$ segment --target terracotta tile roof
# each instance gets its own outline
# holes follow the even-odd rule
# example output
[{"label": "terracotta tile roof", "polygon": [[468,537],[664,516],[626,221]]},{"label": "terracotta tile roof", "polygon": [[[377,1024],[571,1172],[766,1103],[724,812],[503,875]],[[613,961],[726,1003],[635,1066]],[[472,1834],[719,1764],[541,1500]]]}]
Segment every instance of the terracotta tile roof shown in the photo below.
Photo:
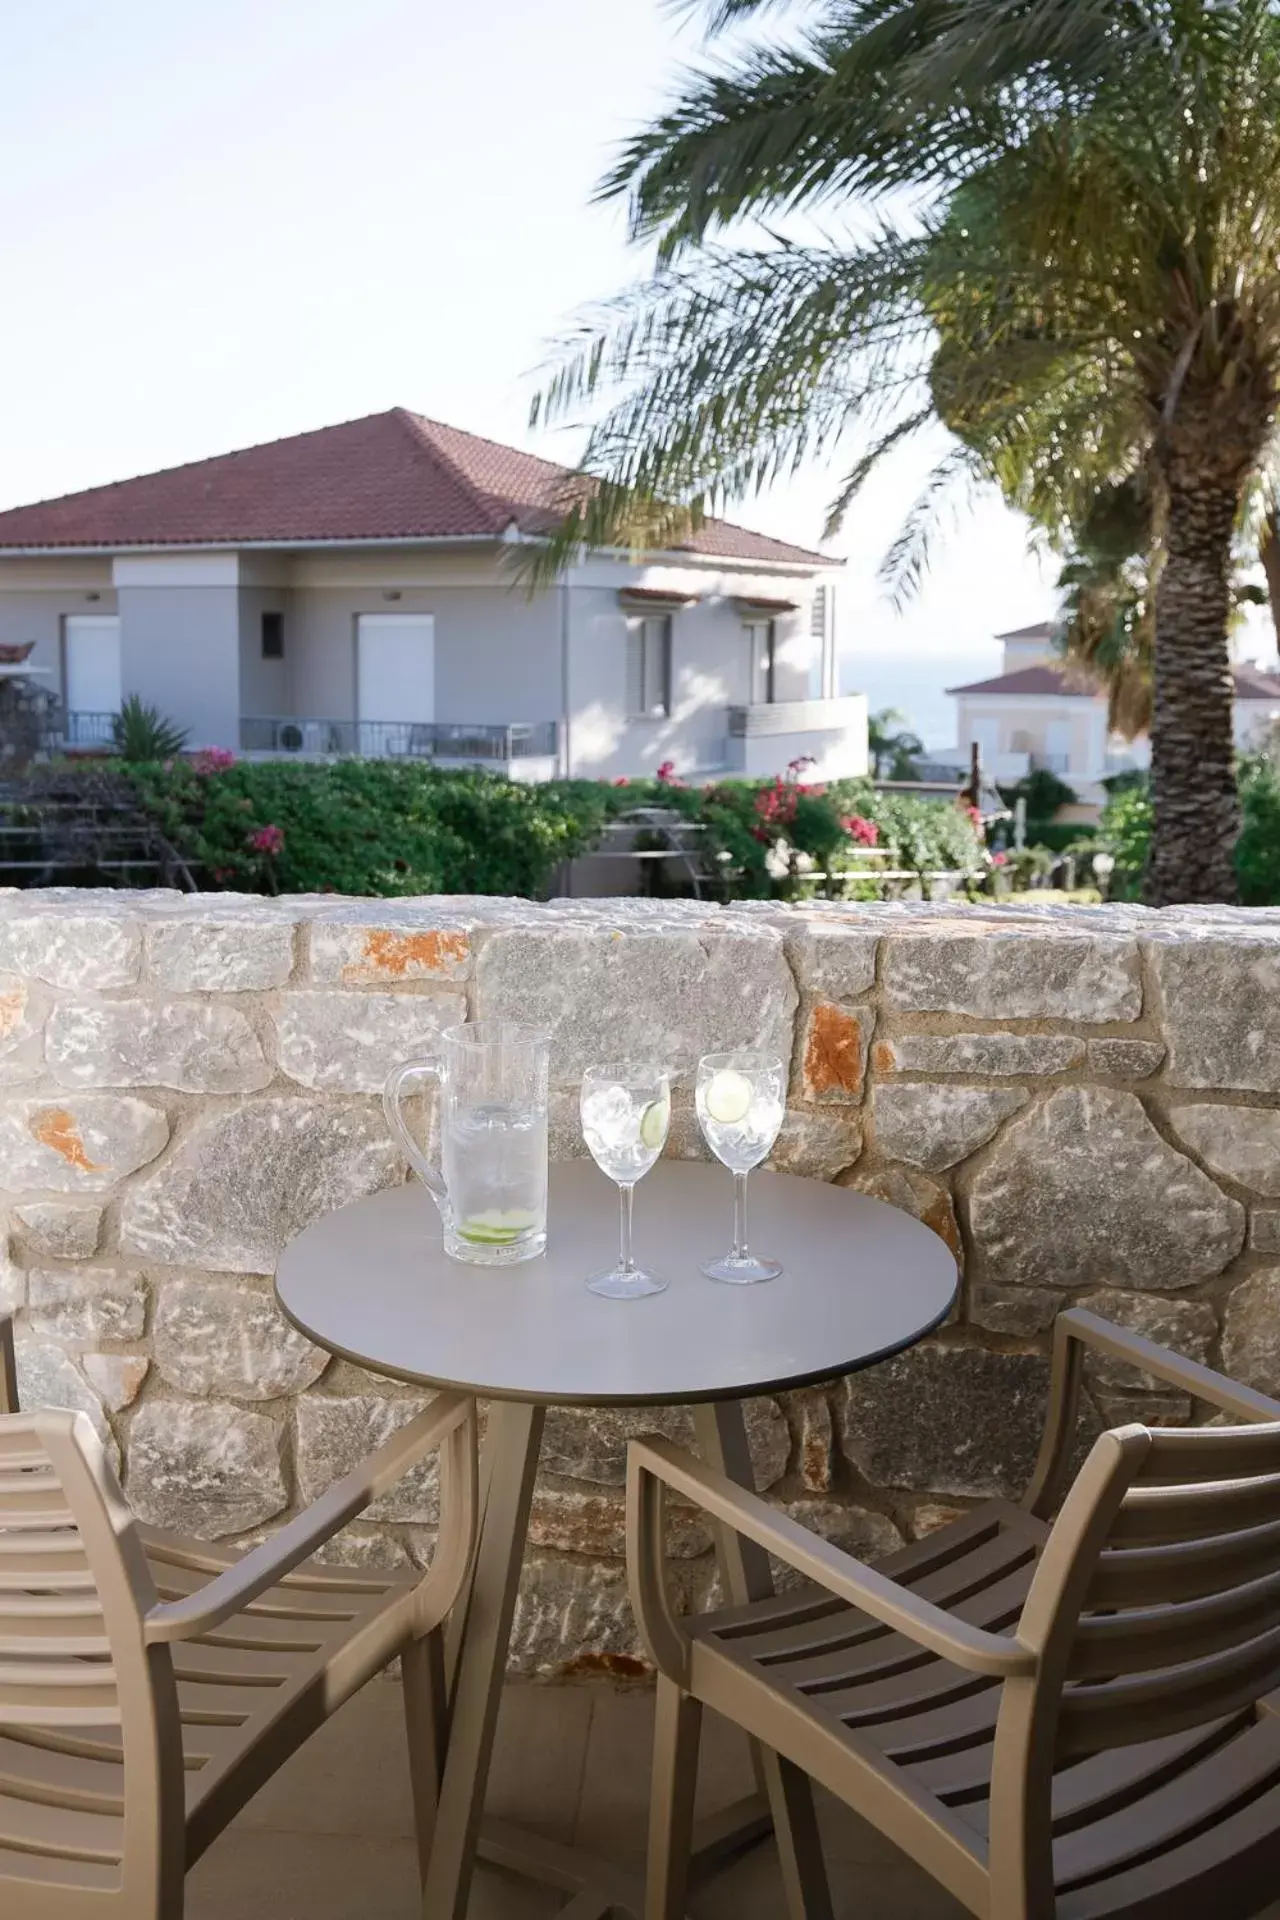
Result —
[{"label": "terracotta tile roof", "polygon": [[[1017,695],[1042,697],[1061,695],[1088,697],[1100,695],[1101,684],[1082,668],[1065,664],[1061,667],[1041,663],[985,680],[947,689],[950,695]],[[1263,700],[1280,702],[1280,678],[1252,665],[1233,667],[1234,697],[1240,700]]]},{"label": "terracotta tile roof", "polygon": [[[545,533],[555,522],[570,469],[397,408],[388,412],[0,513],[0,550],[59,547],[112,548],[500,537],[512,525],[525,534]],[[824,556],[718,520],[708,520],[686,550],[728,559],[826,566],[834,563]]]},{"label": "terracotta tile roof", "polygon": [[1099,693],[1099,686],[1091,676],[1077,668],[1039,664],[1020,669],[981,681],[947,689],[951,695],[974,694],[1044,696],[1066,695],[1090,697]]}]

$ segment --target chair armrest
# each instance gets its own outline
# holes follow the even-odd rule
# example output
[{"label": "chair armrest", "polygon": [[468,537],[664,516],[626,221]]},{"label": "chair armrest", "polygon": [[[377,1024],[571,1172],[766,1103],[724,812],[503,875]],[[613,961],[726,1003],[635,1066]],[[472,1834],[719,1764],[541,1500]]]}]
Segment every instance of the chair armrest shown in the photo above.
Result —
[{"label": "chair armrest", "polygon": [[665,1555],[662,1534],[662,1487],[679,1492],[710,1516],[760,1546],[821,1587],[967,1672],[999,1678],[1033,1675],[1037,1656],[1011,1637],[989,1632],[956,1618],[799,1525],[745,1489],[668,1442],[632,1442],[628,1451],[629,1548],[633,1565],[633,1605],[660,1667],[667,1671],[673,1659],[678,1664],[677,1679],[687,1662],[688,1637],[672,1613],[664,1576]]},{"label": "chair armrest", "polygon": [[1080,1307],[1060,1313],[1055,1323],[1050,1398],[1040,1455],[1023,1505],[1042,1519],[1051,1516],[1066,1490],[1084,1372],[1084,1352],[1086,1348],[1126,1362],[1187,1395],[1249,1424],[1280,1420],[1280,1402]]},{"label": "chair armrest", "polygon": [[12,1321],[8,1316],[0,1316],[0,1415],[19,1412]]},{"label": "chair armrest", "polygon": [[270,1538],[188,1597],[151,1608],[144,1619],[144,1638],[149,1645],[181,1641],[209,1633],[275,1585],[397,1481],[419,1458],[442,1446],[442,1513],[438,1552],[420,1587],[414,1632],[427,1633],[448,1613],[471,1558],[476,1512],[475,1402],[467,1395],[442,1392],[421,1414],[397,1430],[377,1451]]}]

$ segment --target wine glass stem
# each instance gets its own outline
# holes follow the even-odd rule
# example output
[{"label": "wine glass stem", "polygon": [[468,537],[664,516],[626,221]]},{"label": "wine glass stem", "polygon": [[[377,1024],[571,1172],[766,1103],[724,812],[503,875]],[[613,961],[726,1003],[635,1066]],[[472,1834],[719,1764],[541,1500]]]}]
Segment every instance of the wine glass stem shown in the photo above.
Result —
[{"label": "wine glass stem", "polygon": [[621,1216],[620,1267],[621,1272],[630,1273],[634,1268],[634,1261],[632,1251],[632,1224],[634,1184],[620,1185]]},{"label": "wine glass stem", "polygon": [[739,1259],[746,1258],[748,1254],[747,1233],[747,1172],[734,1172],[734,1238],[733,1257]]}]

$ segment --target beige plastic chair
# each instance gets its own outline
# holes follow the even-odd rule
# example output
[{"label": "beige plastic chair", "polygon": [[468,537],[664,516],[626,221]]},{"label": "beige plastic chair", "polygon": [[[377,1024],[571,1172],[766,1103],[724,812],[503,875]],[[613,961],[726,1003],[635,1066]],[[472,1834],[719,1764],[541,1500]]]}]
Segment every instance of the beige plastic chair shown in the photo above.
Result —
[{"label": "beige plastic chair", "polygon": [[[1057,1321],[1051,1400],[1038,1468],[1021,1507],[995,1500],[871,1570],[667,1443],[632,1443],[629,1467],[629,1544],[633,1603],[660,1676],[646,1920],[673,1920],[684,1913],[701,1709],[710,1706],[818,1781],[915,1859],[968,1910],[991,1920],[1243,1920],[1280,1896],[1280,1465],[1280,1404],[1080,1310]],[[691,1619],[677,1617],[666,1584],[663,1537],[666,1488],[807,1577],[803,1590]],[[1076,1419],[1086,1347],[1131,1363],[1244,1425],[1151,1430],[1135,1424],[1101,1435],[1072,1483]],[[808,1859],[811,1920],[831,1911],[820,1857]]]},{"label": "beige plastic chair", "polygon": [[[176,1920],[183,1910],[184,1873],[254,1793],[325,1719],[397,1654],[401,1655],[420,1858],[426,1870],[443,1730],[442,1625],[470,1564],[476,1513],[475,1403],[460,1394],[441,1394],[369,1459],[263,1545],[240,1555],[136,1523],[88,1419],[65,1412],[18,1413],[11,1328],[0,1319],[0,1914],[9,1920]],[[308,1558],[411,1466],[441,1447],[442,1510],[438,1549],[427,1575],[404,1577],[320,1567]]]}]

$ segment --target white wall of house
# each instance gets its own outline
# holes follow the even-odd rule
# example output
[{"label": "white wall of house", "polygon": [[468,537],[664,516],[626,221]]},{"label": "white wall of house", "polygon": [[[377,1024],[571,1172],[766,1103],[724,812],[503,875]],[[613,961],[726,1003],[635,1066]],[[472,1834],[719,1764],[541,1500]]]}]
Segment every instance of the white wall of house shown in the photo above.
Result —
[{"label": "white wall of house", "polygon": [[957,701],[958,744],[966,751],[972,741],[980,745],[986,770],[997,779],[1020,779],[1036,765],[1048,766],[1065,781],[1097,782],[1107,770],[1108,740],[1106,702],[1086,695],[960,695]]},{"label": "white wall of house", "polygon": [[[240,746],[240,718],[398,721],[402,713],[357,715],[357,624],[361,615],[430,615],[434,623],[434,711],[439,721],[487,724],[565,721],[569,770],[582,776],[635,777],[671,759],[682,774],[718,771],[742,762],[729,740],[728,710],[758,700],[746,600],[793,601],[795,606],[765,612],[774,621],[774,703],[809,702],[822,681],[822,639],[810,631],[816,576],[798,569],[751,572],[712,560],[638,566],[621,556],[593,556],[569,572],[564,584],[530,598],[492,547],[460,545],[311,551],[163,552],[90,558],[0,558],[0,641],[37,640],[33,664],[49,666],[52,686],[62,688],[64,622],[70,613],[120,613],[123,690],[138,694],[188,730],[192,745]],[[618,595],[636,587],[689,600],[673,607],[669,711],[644,717],[630,710],[627,631],[634,616]],[[866,763],[857,714],[843,701],[838,713],[800,715],[802,739],[753,740],[749,758],[779,772],[794,752],[821,752],[833,773],[859,771]],[[284,657],[263,657],[262,615],[283,615]]]},{"label": "white wall of house", "polygon": [[30,660],[31,667],[40,671],[41,683],[56,693],[62,693],[64,668],[63,645],[64,620],[70,615],[108,615],[118,611],[109,558],[71,556],[48,559],[37,557],[0,560],[0,645],[35,644]]}]

